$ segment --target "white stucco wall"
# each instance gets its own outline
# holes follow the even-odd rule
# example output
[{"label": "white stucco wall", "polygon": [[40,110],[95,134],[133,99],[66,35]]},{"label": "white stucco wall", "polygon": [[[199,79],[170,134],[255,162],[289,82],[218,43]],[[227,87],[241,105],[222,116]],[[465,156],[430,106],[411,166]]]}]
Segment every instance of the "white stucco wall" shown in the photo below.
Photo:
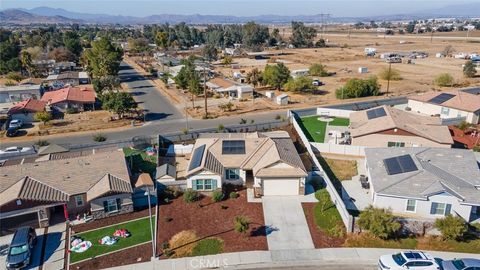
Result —
[{"label": "white stucco wall", "polygon": [[473,124],[479,124],[479,114],[475,115],[474,113],[460,110],[452,108],[449,108],[448,114],[442,114],[442,106],[418,101],[414,100],[408,100],[408,107],[410,107],[412,111],[428,115],[432,115],[439,114],[441,118],[447,118],[466,117],[466,121]]},{"label": "white stucco wall", "polygon": [[452,145],[438,143],[419,136],[404,136],[398,135],[376,134],[372,134],[363,136],[352,138],[352,145],[356,146],[375,147],[388,147],[388,142],[401,142],[405,143],[405,147],[429,147],[450,148]]},{"label": "white stucco wall", "polygon": [[199,172],[198,173],[187,178],[187,189],[191,189],[192,187],[192,180],[203,179],[215,179],[217,183],[217,187],[215,188],[219,189],[222,188],[222,178],[221,176],[207,170],[203,170]]},{"label": "white stucco wall", "polygon": [[391,208],[394,215],[426,219],[432,219],[441,218],[443,215],[434,215],[430,214],[431,206],[432,202],[452,204],[451,213],[453,214],[457,214],[463,218],[468,221],[472,210],[472,206],[468,205],[461,205],[457,198],[447,193],[440,194],[434,195],[425,200],[417,200],[416,211],[414,212],[406,212],[407,198],[401,198],[389,196],[378,194],[374,194],[373,205],[380,208]]}]

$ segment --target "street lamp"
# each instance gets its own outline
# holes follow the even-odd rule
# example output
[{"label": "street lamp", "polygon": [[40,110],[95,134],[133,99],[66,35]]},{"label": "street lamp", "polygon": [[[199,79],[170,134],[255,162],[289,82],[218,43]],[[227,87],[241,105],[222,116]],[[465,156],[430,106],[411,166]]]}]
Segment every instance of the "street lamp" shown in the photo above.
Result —
[{"label": "street lamp", "polygon": [[148,204],[149,214],[149,221],[151,234],[152,248],[152,257],[155,257],[155,248],[154,237],[152,221],[151,201],[150,198],[150,187],[148,186],[146,186],[146,190],[147,190],[144,195],[147,195]]}]

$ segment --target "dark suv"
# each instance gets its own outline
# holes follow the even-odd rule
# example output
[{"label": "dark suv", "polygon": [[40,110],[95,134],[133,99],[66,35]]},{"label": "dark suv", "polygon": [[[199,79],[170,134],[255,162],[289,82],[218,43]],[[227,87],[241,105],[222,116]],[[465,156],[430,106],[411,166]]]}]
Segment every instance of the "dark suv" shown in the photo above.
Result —
[{"label": "dark suv", "polygon": [[36,242],[36,234],[35,230],[31,227],[22,227],[17,229],[15,233],[11,242],[6,260],[6,265],[7,269],[17,269],[25,267],[29,265],[31,261],[32,255],[32,250]]}]

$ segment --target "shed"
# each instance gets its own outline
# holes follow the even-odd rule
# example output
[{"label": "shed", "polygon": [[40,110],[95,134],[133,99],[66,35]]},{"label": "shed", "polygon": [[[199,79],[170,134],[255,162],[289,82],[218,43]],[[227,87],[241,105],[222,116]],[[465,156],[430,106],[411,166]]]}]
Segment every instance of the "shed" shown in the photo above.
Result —
[{"label": "shed", "polygon": [[266,95],[267,98],[273,99],[275,97],[275,93],[272,91],[267,91],[265,95]]},{"label": "shed", "polygon": [[277,104],[282,105],[287,105],[289,101],[289,96],[287,94],[283,94],[278,96],[277,95],[276,102]]},{"label": "shed", "polygon": [[170,164],[164,164],[160,166],[159,165],[156,169],[156,172],[155,179],[160,182],[167,181],[175,181],[176,179],[176,167]]},{"label": "shed", "polygon": [[368,73],[368,68],[366,67],[359,67],[358,69],[358,73],[362,74],[367,73]]}]

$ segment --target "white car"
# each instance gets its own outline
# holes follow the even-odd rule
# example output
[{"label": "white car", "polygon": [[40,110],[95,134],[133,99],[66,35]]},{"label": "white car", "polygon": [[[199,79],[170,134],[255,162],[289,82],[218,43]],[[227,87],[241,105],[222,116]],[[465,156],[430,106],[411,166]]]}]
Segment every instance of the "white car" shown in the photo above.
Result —
[{"label": "white car", "polygon": [[13,119],[15,120],[11,120],[9,124],[9,127],[12,128],[12,127],[21,128],[23,125],[23,121],[18,119]]},{"label": "white car", "polygon": [[380,257],[378,264],[378,270],[401,270],[405,269],[418,270],[437,270],[441,269],[434,257],[427,253],[420,251],[405,251],[390,255],[384,255]]},{"label": "white car", "polygon": [[36,152],[34,148],[32,147],[25,147],[14,146],[6,148],[4,150],[0,150],[0,157],[4,158],[18,156],[18,155],[29,154],[35,154]]}]

